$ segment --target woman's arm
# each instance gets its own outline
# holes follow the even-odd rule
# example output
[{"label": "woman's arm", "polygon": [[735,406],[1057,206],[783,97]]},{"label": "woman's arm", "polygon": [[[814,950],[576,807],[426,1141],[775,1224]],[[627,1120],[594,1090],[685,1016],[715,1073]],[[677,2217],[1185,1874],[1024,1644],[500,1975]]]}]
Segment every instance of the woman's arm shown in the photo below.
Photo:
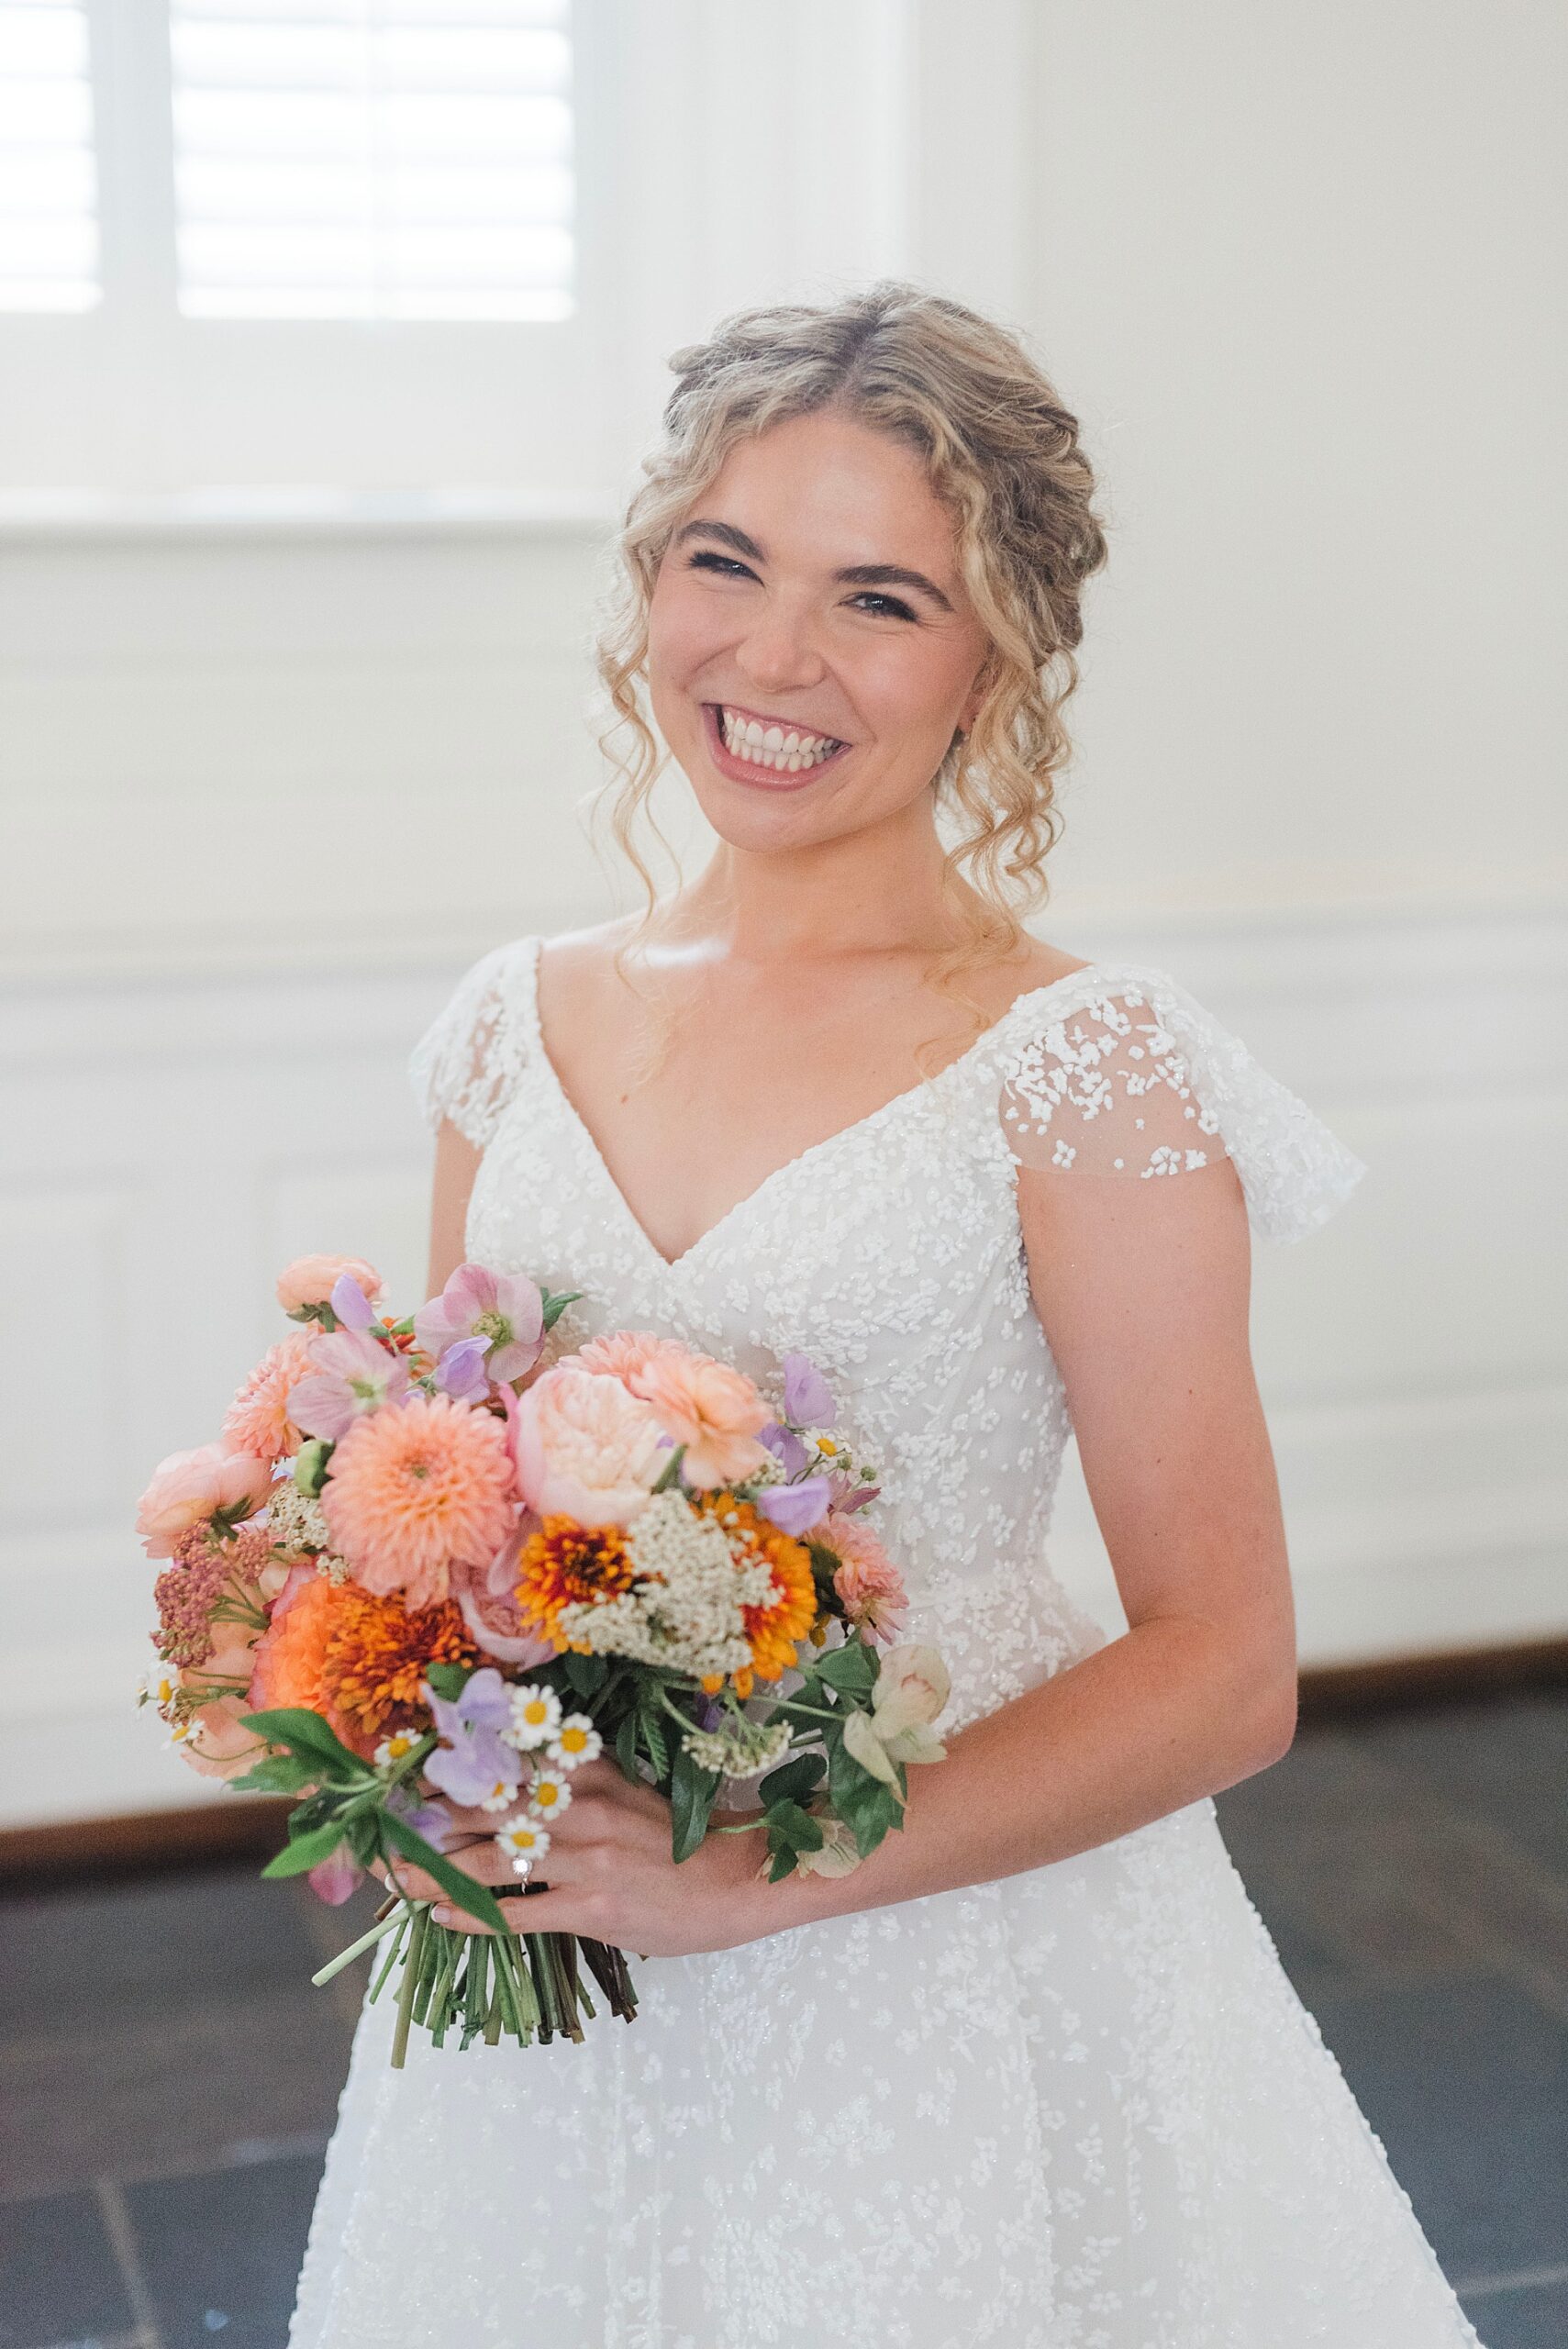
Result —
[{"label": "woman's arm", "polygon": [[[1101,1844],[1270,1765],[1290,1745],[1296,1714],[1294,1613],[1273,1464],[1254,1382],[1248,1339],[1249,1234],[1240,1185],[1228,1159],[1201,1171],[1153,1180],[1040,1170],[1019,1173],[1019,1206],[1032,1294],[1063,1377],[1087,1483],[1130,1624],[1128,1633],[951,1737],[945,1762],[909,1769],[906,1823],[848,1876],[759,1882],[760,1837],[716,1834],[679,1867],[670,1858],[667,1806],[602,1762],[578,1773],[579,1798],[557,1823],[545,1873],[551,1887],[528,1899],[528,1928],[576,1930],[651,1955],[732,1946],[795,1925],[1013,1875]],[[488,1841],[468,1858],[475,1872],[504,1886],[506,1871]]]},{"label": "woman's arm", "polygon": [[432,1194],[428,1275],[426,1297],[438,1297],[452,1272],[466,1260],[465,1229],[468,1202],[482,1154],[449,1119],[443,1119],[438,1130]]}]

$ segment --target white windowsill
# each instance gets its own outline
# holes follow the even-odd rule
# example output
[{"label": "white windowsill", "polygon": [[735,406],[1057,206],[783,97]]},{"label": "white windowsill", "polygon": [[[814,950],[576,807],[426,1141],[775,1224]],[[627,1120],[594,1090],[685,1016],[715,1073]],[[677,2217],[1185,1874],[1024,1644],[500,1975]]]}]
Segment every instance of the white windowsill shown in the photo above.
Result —
[{"label": "white windowsill", "polygon": [[619,518],[609,497],[547,495],[482,486],[341,490],[328,485],[255,485],[233,484],[147,493],[61,488],[0,490],[0,540],[296,538],[501,535],[539,531],[606,531]]}]

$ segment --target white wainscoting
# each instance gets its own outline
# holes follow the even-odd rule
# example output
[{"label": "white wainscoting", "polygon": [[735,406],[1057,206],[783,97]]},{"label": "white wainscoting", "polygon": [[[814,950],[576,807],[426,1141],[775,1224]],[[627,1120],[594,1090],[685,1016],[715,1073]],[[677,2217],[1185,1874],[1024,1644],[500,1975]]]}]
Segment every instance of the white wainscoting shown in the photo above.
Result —
[{"label": "white wainscoting", "polygon": [[[269,1290],[278,1265],[307,1247],[368,1251],[401,1298],[417,1297],[424,1274],[429,1148],[405,1083],[406,1053],[461,963],[388,960],[383,966],[19,982],[0,996],[0,1106],[6,1142],[0,1192],[0,1281],[9,1307],[7,1408],[0,1422],[0,1594],[9,1653],[0,1768],[7,1823],[187,1802],[207,1789],[172,1758],[130,1695],[146,1658],[150,1574],[130,1528],[137,1493],[157,1457],[210,1435],[239,1377],[281,1327]],[[1371,1162],[1361,1193],[1331,1225],[1297,1248],[1257,1252],[1255,1338],[1292,1529],[1303,1661],[1346,1660],[1568,1631],[1568,1346],[1561,1195],[1567,1114],[1568,930],[1545,918],[1442,920],[1383,913],[1052,924],[1079,952],[1138,955],[1173,970]],[[1122,1619],[1080,1481],[1070,1476],[1052,1543],[1059,1567],[1113,1627]],[[516,929],[562,927],[579,908],[520,906]]]}]

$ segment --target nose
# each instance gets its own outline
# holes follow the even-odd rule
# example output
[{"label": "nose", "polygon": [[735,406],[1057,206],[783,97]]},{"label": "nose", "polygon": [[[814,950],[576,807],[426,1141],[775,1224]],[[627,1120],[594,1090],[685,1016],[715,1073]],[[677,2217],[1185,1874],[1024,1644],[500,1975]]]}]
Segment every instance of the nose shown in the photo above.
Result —
[{"label": "nose", "polygon": [[756,615],[733,652],[738,665],[759,694],[808,687],[821,682],[826,665],[815,641],[814,618],[806,607],[773,598]]}]

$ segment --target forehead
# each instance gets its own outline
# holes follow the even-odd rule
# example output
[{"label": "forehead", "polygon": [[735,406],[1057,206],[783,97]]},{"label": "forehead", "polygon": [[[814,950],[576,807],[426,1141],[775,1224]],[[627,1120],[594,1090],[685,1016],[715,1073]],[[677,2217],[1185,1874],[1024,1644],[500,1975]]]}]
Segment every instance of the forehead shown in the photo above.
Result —
[{"label": "forehead", "polygon": [[716,477],[693,503],[692,511],[736,524],[764,547],[770,559],[830,569],[848,562],[884,562],[913,563],[946,587],[957,585],[953,519],[931,489],[920,454],[906,442],[833,410],[786,419],[735,444]]}]

